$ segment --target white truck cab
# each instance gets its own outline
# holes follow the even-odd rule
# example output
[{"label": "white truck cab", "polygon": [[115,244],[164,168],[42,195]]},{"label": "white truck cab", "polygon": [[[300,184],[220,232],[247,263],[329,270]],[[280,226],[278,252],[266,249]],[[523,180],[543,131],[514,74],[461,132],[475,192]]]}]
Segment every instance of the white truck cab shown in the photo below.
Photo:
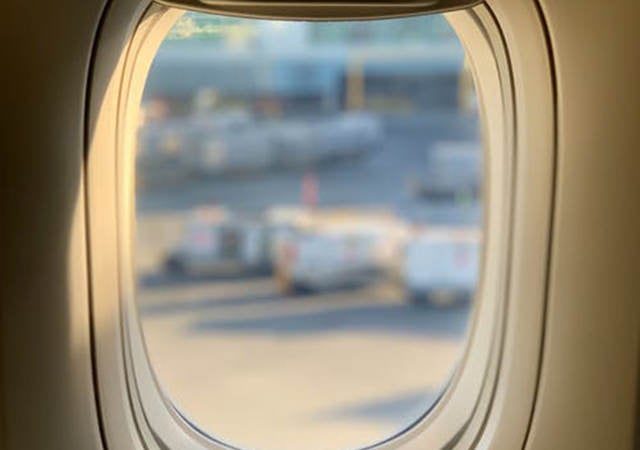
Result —
[{"label": "white truck cab", "polygon": [[428,229],[412,239],[406,244],[403,272],[404,283],[407,294],[412,301],[418,304],[450,305],[460,301],[469,301],[474,293],[479,272],[481,235],[478,229],[444,228],[438,229]]},{"label": "white truck cab", "polygon": [[404,235],[405,226],[398,219],[385,213],[339,210],[314,212],[309,216],[306,224],[279,240],[276,247],[275,275],[280,288],[286,292],[296,292],[302,290],[311,290],[315,291],[356,286],[366,284],[391,271],[395,264]]}]

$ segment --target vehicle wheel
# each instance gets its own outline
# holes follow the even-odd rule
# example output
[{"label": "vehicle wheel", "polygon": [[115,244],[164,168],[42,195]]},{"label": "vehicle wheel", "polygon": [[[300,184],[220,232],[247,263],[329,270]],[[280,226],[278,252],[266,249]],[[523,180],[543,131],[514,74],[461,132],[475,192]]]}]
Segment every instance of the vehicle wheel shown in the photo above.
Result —
[{"label": "vehicle wheel", "polygon": [[406,294],[409,300],[412,305],[423,308],[431,306],[428,298],[428,294],[423,292],[415,291],[410,291]]},{"label": "vehicle wheel", "polygon": [[293,295],[299,296],[300,295],[311,294],[313,293],[313,289],[300,283],[293,283],[291,286],[291,290],[290,294]]},{"label": "vehicle wheel", "polygon": [[184,263],[180,257],[176,255],[170,255],[165,261],[165,270],[169,273],[178,275],[182,275],[186,274],[186,268]]}]

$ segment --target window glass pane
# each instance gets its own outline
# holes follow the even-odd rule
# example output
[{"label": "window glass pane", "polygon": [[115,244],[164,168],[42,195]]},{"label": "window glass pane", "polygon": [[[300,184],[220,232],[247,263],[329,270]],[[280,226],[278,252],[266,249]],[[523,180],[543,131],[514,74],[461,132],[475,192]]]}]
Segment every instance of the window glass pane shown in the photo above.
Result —
[{"label": "window glass pane", "polygon": [[136,164],[136,245],[137,301],[150,361],[162,389],[183,415],[211,436],[239,447],[273,450],[312,448],[359,448],[392,436],[420,418],[440,395],[462,354],[479,270],[482,235],[482,156],[476,95],[464,51],[449,23],[439,15],[376,21],[313,23],[244,19],[185,13],[171,29],[153,61],[142,100]]}]

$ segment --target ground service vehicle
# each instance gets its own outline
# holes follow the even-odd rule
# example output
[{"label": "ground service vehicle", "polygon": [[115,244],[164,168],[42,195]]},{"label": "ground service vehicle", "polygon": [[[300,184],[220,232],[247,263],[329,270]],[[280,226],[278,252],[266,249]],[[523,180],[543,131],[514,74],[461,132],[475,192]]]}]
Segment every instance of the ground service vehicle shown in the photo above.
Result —
[{"label": "ground service vehicle", "polygon": [[168,271],[184,274],[217,275],[226,274],[240,274],[248,272],[266,271],[271,267],[269,234],[266,225],[257,219],[252,220],[236,217],[225,211],[217,209],[201,209],[193,212],[188,220],[184,225],[182,236],[178,245],[170,250],[166,257],[165,266]]},{"label": "ground service vehicle", "polygon": [[439,142],[434,147],[430,148],[426,156],[427,166],[422,176],[418,179],[413,181],[413,188],[415,195],[427,199],[438,200],[456,198],[477,198],[481,189],[481,154],[475,143],[457,142]]},{"label": "ground service vehicle", "polygon": [[451,229],[434,229],[423,232],[406,243],[405,249],[404,272],[404,280],[405,288],[410,299],[415,303],[452,304],[472,300],[476,286],[479,268],[477,256],[481,247],[479,230]]},{"label": "ground service vehicle", "polygon": [[310,213],[306,223],[277,241],[275,248],[275,276],[282,290],[286,292],[294,292],[304,290],[319,291],[360,286],[370,283],[380,276],[384,276],[391,272],[404,236],[403,224],[384,214],[348,211],[315,211]]}]

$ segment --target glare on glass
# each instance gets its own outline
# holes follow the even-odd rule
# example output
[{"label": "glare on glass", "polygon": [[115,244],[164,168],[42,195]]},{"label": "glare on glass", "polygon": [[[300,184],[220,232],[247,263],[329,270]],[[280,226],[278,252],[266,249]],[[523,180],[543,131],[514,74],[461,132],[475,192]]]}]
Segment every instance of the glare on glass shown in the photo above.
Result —
[{"label": "glare on glass", "polygon": [[150,362],[163,391],[186,418],[209,436],[235,446],[265,450],[358,448],[384,440],[410,426],[427,412],[445,387],[462,352],[479,271],[482,230],[482,161],[477,100],[465,53],[454,31],[441,15],[375,21],[318,23],[239,19],[186,12],[169,32],[152,63],[142,103],[136,163],[136,247],[137,301]]}]

